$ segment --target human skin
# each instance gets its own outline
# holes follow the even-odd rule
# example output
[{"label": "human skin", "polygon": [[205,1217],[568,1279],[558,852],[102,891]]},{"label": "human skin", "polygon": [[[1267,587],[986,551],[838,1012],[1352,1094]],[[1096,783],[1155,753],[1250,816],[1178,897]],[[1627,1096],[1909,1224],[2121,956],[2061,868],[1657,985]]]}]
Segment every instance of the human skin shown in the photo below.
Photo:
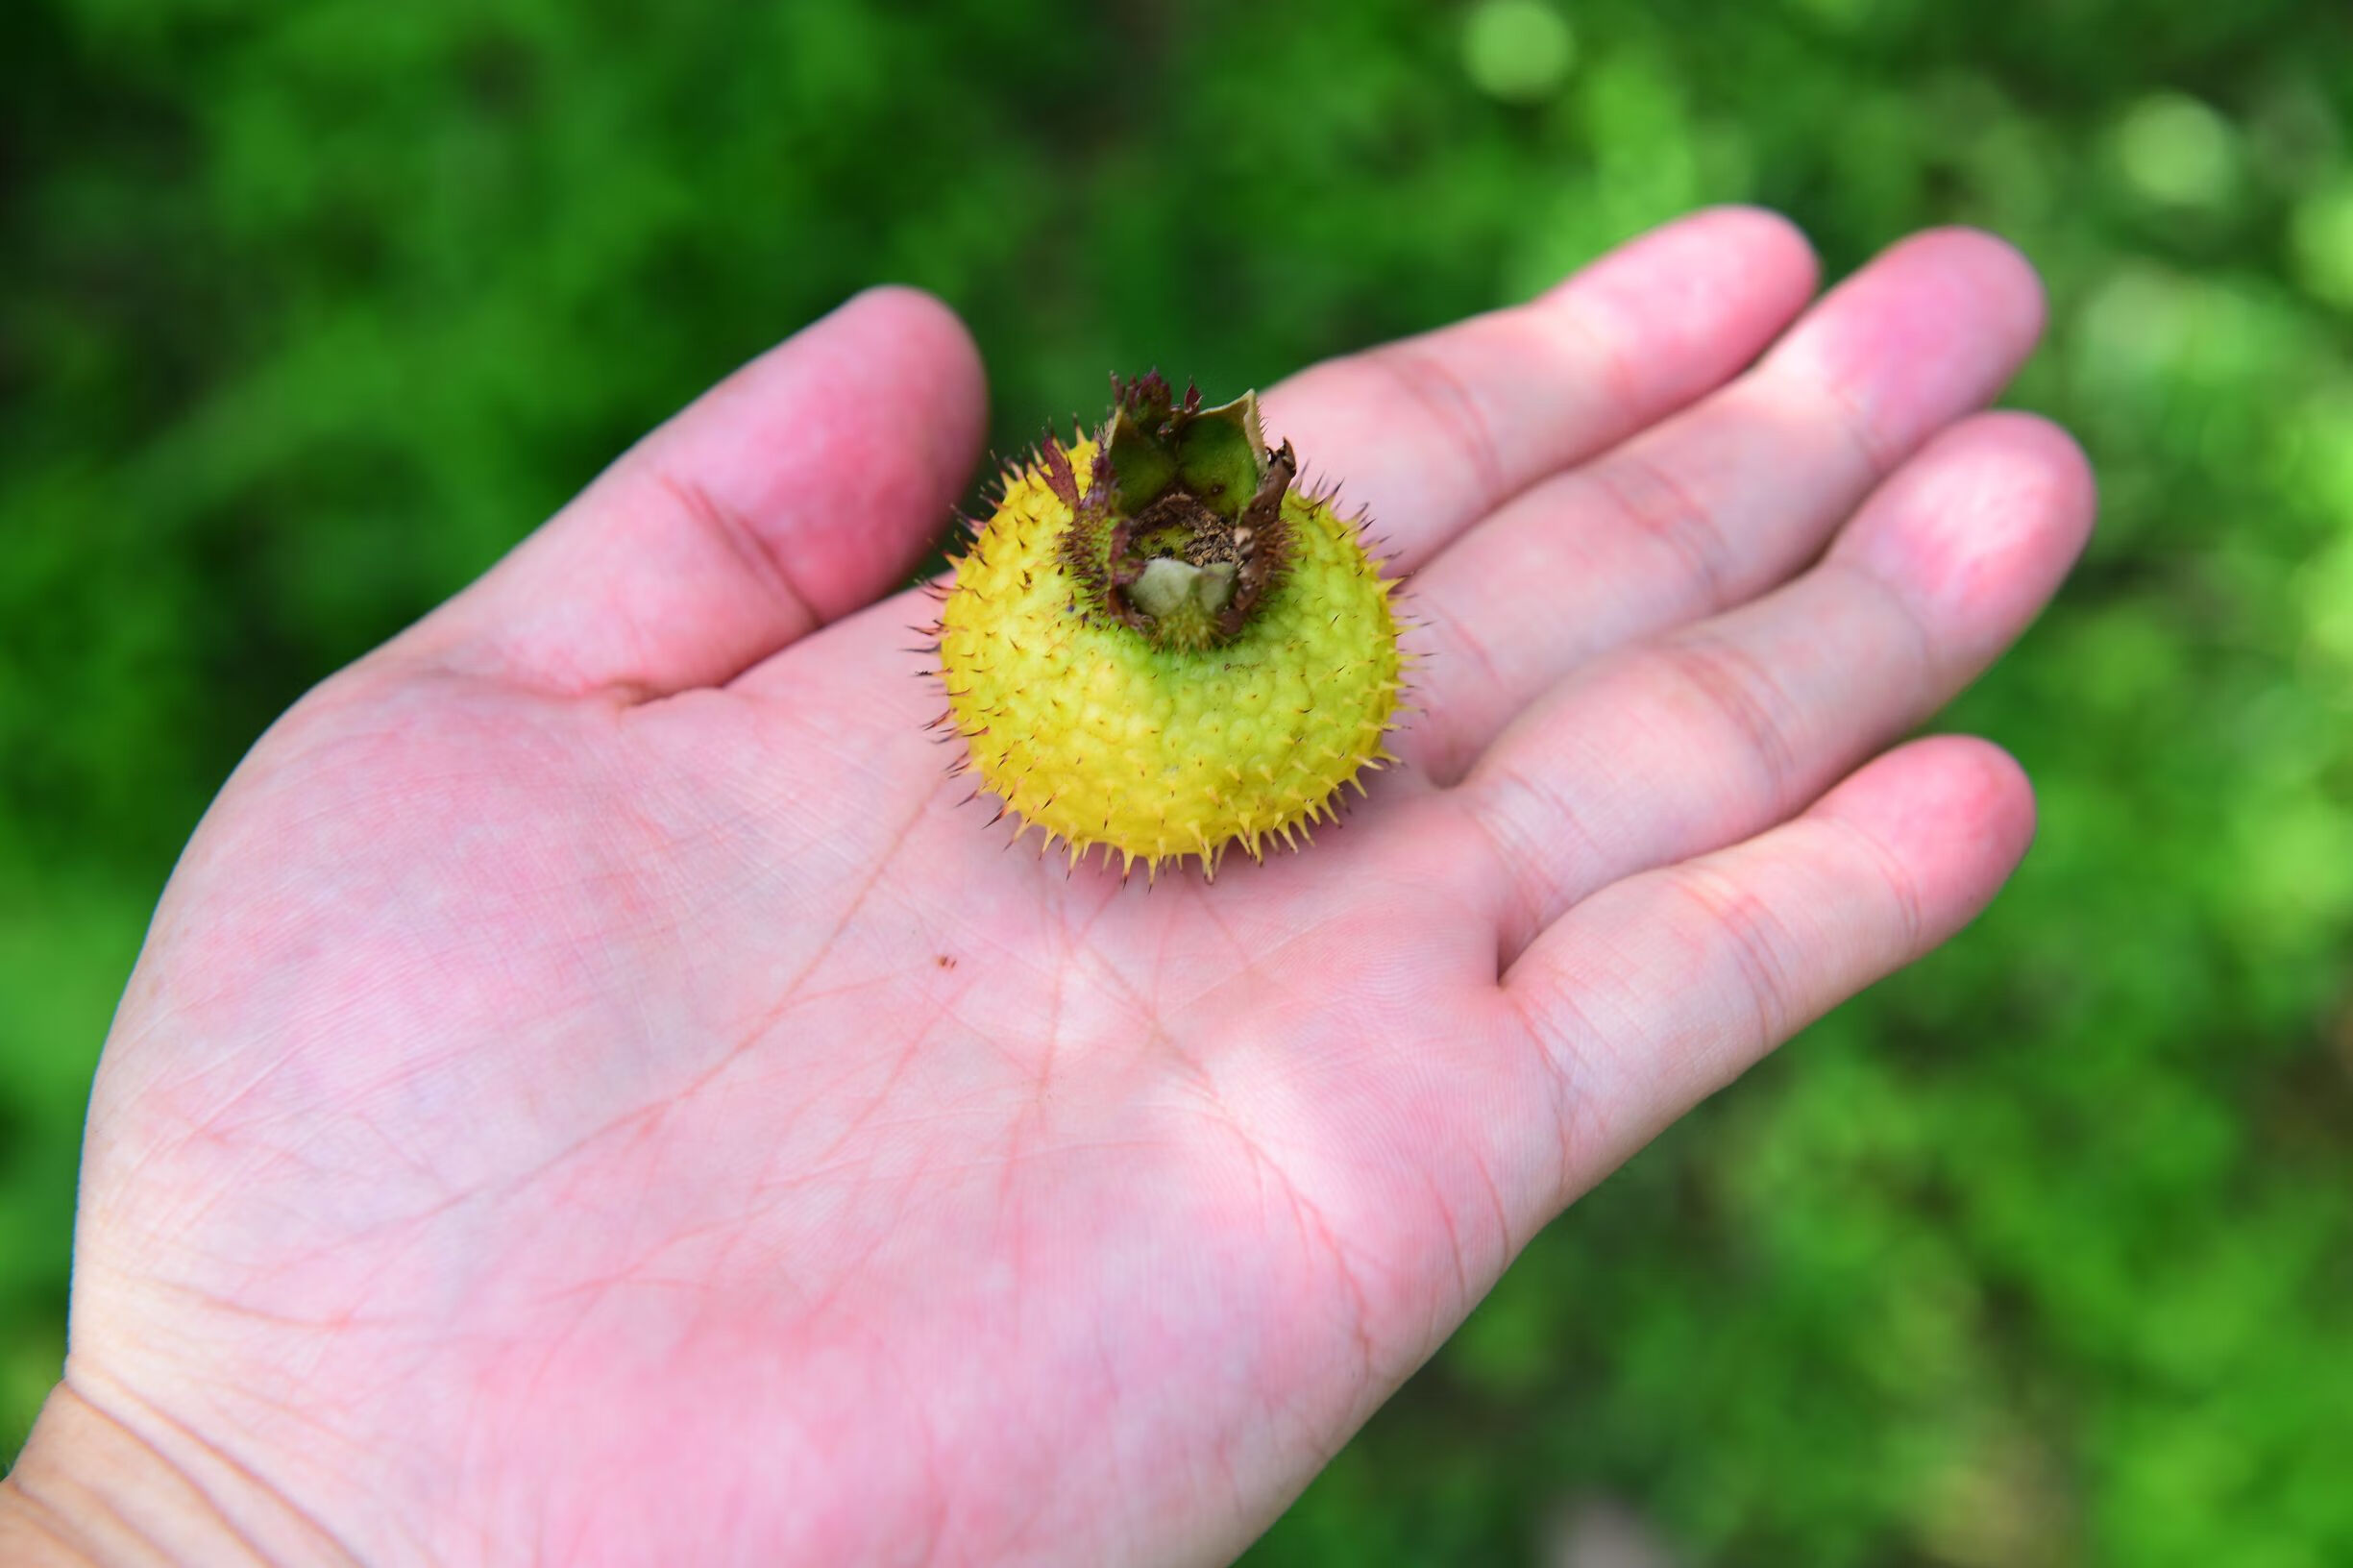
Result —
[{"label": "human skin", "polygon": [[1565,1205],[1811,1017],[1951,935],[1990,900],[2031,837],[2028,785],[1993,746],[1953,736],[1898,744],[2013,640],[2054,590],[2091,526],[2092,482],[2072,442],[2030,416],[1981,412],[2033,345],[2043,309],[2033,273],[1998,240],[1958,230],[1911,237],[1822,299],[1804,240],[1771,214],[1720,208],[1641,238],[1532,302],[1304,372],[1268,395],[1267,429],[1371,510],[1416,622],[1415,714],[1367,797],[1305,853],[1136,880],[1036,857],[944,772],[906,580],[966,480],[985,422],[978,355],[944,306],[907,289],[870,291],[738,373],[638,446],[478,583],[298,703],[255,747],[202,823],[167,888],[105,1051],[89,1114],[66,1371],[0,1498],[0,1556],[12,1562],[1198,1563],[1226,1559],[1262,1531]]}]

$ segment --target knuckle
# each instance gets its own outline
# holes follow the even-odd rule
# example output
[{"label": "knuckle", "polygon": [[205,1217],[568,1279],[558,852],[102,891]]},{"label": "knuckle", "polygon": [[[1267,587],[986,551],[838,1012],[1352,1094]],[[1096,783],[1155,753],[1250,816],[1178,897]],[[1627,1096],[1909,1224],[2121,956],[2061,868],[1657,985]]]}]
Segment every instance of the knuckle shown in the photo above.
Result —
[{"label": "knuckle", "polygon": [[1721,610],[1730,602],[1734,561],[1728,539],[1710,508],[1665,466],[1630,447],[1587,471],[1607,502],[1635,529],[1664,547],[1699,586],[1706,611]]},{"label": "knuckle", "polygon": [[1655,652],[1670,681],[1696,698],[1705,713],[1731,733],[1733,751],[1748,761],[1757,773],[1767,799],[1777,811],[1787,806],[1799,770],[1793,738],[1800,721],[1788,693],[1755,658],[1733,641],[1712,633],[1693,632],[1658,645]]},{"label": "knuckle", "polygon": [[1785,1039],[1802,1016],[1796,982],[1796,944],[1784,922],[1766,901],[1719,872],[1699,865],[1687,865],[1673,873],[1677,890],[1693,910],[1702,940],[1709,940],[1730,962],[1739,987],[1752,1005],[1755,1037],[1752,1055]]}]

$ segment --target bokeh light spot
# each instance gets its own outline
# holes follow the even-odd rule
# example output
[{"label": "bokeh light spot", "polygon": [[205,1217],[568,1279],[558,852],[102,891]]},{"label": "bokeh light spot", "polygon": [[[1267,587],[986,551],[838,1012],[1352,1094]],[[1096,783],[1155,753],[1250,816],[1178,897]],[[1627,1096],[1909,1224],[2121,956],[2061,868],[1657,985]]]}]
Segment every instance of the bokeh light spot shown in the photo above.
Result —
[{"label": "bokeh light spot", "polygon": [[1483,0],[1467,16],[1463,40],[1463,66],[1475,87],[1489,96],[1509,103],[1536,103],[1552,96],[1566,78],[1575,59],[1575,37],[1566,19],[1540,0]]},{"label": "bokeh light spot", "polygon": [[2353,180],[2342,181],[2299,202],[2292,214],[2291,233],[2293,268],[2299,284],[2314,297],[2341,308],[2353,310]]},{"label": "bokeh light spot", "polygon": [[2160,93],[2142,99],[2124,116],[2116,133],[2116,153],[2126,183],[2142,197],[2169,207],[2218,207],[2229,196],[2237,181],[2239,162],[2236,135],[2228,121],[2207,105],[2179,93]]}]

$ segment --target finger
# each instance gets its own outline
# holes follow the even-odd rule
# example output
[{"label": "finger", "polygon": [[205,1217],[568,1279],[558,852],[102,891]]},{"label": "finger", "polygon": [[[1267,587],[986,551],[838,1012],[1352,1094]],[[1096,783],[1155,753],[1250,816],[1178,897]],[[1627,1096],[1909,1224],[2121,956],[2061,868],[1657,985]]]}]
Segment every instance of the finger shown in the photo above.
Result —
[{"label": "finger", "polygon": [[2013,377],[2040,333],[2044,311],[2040,285],[2028,264],[2007,244],[1972,231],[1921,234],[1892,249],[1824,298],[1752,371],[1705,400],[1585,466],[1530,489],[1429,564],[1416,579],[1411,609],[1423,622],[1425,721],[1407,734],[1400,751],[1442,783],[1456,779],[1510,718],[1574,665],[1605,649],[1739,603],[1799,570],[1876,481],[1947,423],[1985,404]]},{"label": "finger", "polygon": [[[1816,266],[1802,235],[1777,214],[1728,207],[1701,212],[1653,232],[1609,254],[1535,300],[1376,350],[1326,362],[1288,379],[1264,396],[1266,429],[1273,440],[1292,439],[1316,474],[1344,478],[1348,502],[1367,505],[1399,571],[1409,569],[1436,543],[1489,509],[1502,488],[1519,488],[1700,396],[1750,362],[1811,295]],[[788,659],[754,672],[744,684],[763,694],[795,686]],[[903,643],[912,612],[888,617],[890,637]]]},{"label": "finger", "polygon": [[1529,303],[1311,368],[1273,389],[1265,399],[1267,430],[1294,443],[1311,475],[1339,479],[1346,502],[1365,505],[1398,570],[1413,570],[1446,540],[1514,493],[1706,393],[1751,361],[1810,297],[1817,272],[1810,248],[1789,222],[1760,209],[1728,208],[1701,212],[1637,238]]},{"label": "finger", "polygon": [[2033,796],[2022,771],[2001,750],[1976,739],[1939,736],[1885,755],[1842,784],[1803,817],[1728,849],[1623,881],[1581,904],[1544,932],[1504,977],[1504,994],[1524,1022],[1541,1089],[1528,1099],[1556,1107],[1559,1125],[1528,1132],[1532,1146],[1505,1156],[1560,1188],[1533,1195],[1541,1217],[1605,1175],[1679,1116],[1830,1007],[1948,940],[1983,909],[2016,866],[2032,836]]},{"label": "finger", "polygon": [[719,682],[895,585],[937,536],[974,459],[985,423],[985,386],[976,350],[946,306],[913,289],[869,290],[737,372],[643,441],[490,573],[403,639],[403,648],[572,695],[614,688],[648,697]]},{"label": "finger", "polygon": [[1875,494],[1829,557],[1803,576],[1741,609],[1585,668],[1507,732],[1459,787],[1432,800],[1467,818],[1491,852],[1465,874],[1486,878],[1507,955],[1584,897],[1619,878],[1734,843],[1790,816],[1865,757],[1941,707],[2020,633],[2054,591],[2090,530],[2094,488],[2081,453],[2064,433],[2033,416],[1991,413],[1952,429]]}]

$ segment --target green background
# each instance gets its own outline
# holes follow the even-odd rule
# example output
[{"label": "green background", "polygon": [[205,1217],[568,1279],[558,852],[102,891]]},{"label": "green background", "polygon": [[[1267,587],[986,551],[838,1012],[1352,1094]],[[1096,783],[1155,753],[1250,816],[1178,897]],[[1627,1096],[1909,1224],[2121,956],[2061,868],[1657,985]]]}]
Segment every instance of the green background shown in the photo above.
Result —
[{"label": "green background", "polygon": [[0,1430],[10,1452],[60,1362],[78,1121],[107,1017],[175,850],[242,748],[298,693],[464,582],[642,430],[727,369],[872,280],[926,284],[971,322],[993,370],[1000,451],[1103,395],[1106,371],[1157,365],[1223,389],[1535,290],[1608,244],[1705,201],[1752,199],[1792,213],[1839,273],[1917,225],[1967,220],[2008,234],[2046,271],[2054,327],[2015,397],[2078,431],[2103,481],[2102,530],[2055,610],[1947,720],[2010,746],[2041,785],[2042,838],[2012,891],[1953,948],[1844,1010],[1661,1141],[1540,1239],[1489,1302],[1258,1548],[1258,1562],[1537,1561],[1562,1510],[1611,1498],[1686,1563],[2288,1565],[2353,1562],[2353,11],[2332,0],[1826,0],[1060,5],[568,0],[12,0],[0,10]]}]

